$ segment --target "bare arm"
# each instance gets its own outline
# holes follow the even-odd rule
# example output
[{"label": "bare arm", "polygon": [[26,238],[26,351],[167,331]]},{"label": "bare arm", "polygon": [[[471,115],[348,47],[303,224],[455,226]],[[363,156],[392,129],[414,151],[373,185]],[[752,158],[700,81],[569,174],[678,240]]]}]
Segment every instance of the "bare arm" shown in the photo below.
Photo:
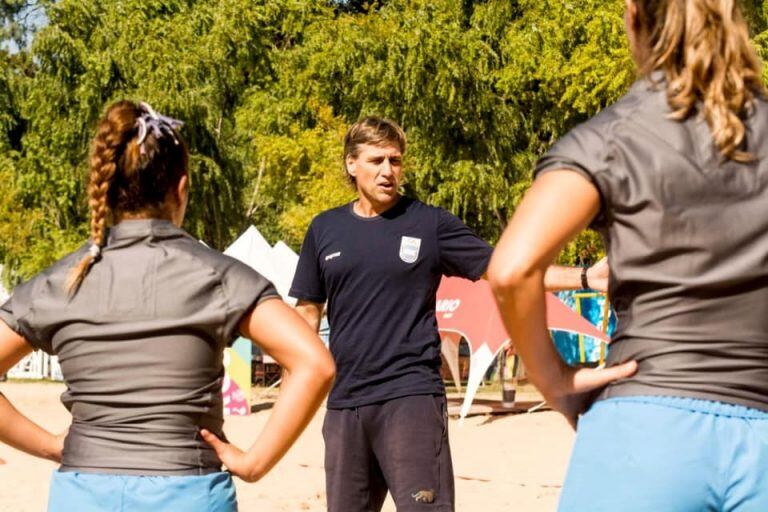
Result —
[{"label": "bare arm", "polygon": [[297,303],[295,308],[297,312],[309,325],[312,330],[317,333],[319,331],[324,305],[319,303],[301,300],[300,299]]},{"label": "bare arm", "polygon": [[518,207],[510,224],[505,231],[494,253],[489,269],[489,277],[506,327],[527,368],[529,376],[551,406],[563,414],[573,427],[579,415],[588,402],[589,394],[615,380],[631,375],[636,369],[636,362],[631,362],[600,370],[571,368],[560,358],[550,338],[546,323],[544,275],[547,269],[563,246],[588,224],[599,210],[599,194],[592,184],[571,171],[548,172],[536,180]]},{"label": "bare arm", "polygon": [[[581,279],[582,267],[571,267],[555,265],[550,265],[546,270],[544,278],[544,286],[547,291],[576,290],[583,289]],[[606,258],[603,258],[587,270],[587,280],[591,289],[597,290],[603,292],[607,292],[608,277],[609,269]]]},{"label": "bare arm", "polygon": [[[556,265],[550,265],[546,270],[544,276],[544,286],[546,291],[553,292],[568,290],[579,290],[584,288],[581,281],[582,267],[572,267]],[[587,278],[590,288],[604,293],[607,292],[608,282],[609,267],[607,263],[607,258],[604,257],[587,270]],[[481,277],[484,279],[489,279],[488,272]]]},{"label": "bare arm", "polygon": [[263,430],[248,451],[244,452],[230,443],[224,442],[206,429],[201,432],[202,436],[216,451],[222,461],[232,473],[249,482],[256,481],[266,474],[283,456],[308,424],[327,394],[335,376],[335,367],[330,354],[317,335],[295,311],[281,300],[273,299],[261,303],[241,322],[240,329],[242,335],[251,339],[290,373],[290,378],[283,381],[279,397]]},{"label": "bare arm", "polygon": [[[0,441],[22,451],[34,456],[60,462],[64,435],[55,436],[29,419],[17,410],[13,406],[4,395],[0,392]],[[5,373],[25,356],[32,351],[31,346],[20,336],[0,320],[0,375]]]}]

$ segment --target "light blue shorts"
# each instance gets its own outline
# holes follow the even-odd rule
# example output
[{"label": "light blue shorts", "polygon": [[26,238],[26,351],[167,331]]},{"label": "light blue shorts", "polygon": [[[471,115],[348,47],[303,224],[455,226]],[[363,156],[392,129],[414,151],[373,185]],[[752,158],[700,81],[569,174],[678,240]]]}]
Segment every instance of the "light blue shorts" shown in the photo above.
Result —
[{"label": "light blue shorts", "polygon": [[745,407],[704,400],[672,397],[642,397],[610,398],[598,402],[580,419],[575,443],[559,505],[559,512],[604,511],[643,512],[768,512],[768,413]]},{"label": "light blue shorts", "polygon": [[55,471],[52,476],[48,512],[147,512],[151,511],[174,512],[237,512],[235,489],[230,473],[220,472],[202,476],[131,476]]}]

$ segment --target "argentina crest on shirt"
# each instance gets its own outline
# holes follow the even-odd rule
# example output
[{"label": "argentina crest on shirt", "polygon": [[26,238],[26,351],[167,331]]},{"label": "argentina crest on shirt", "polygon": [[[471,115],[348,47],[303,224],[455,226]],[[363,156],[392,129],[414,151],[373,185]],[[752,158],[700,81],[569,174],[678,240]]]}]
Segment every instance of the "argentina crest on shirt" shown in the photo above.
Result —
[{"label": "argentina crest on shirt", "polygon": [[399,254],[401,260],[407,263],[414,263],[418,259],[421,242],[421,238],[402,236]]}]

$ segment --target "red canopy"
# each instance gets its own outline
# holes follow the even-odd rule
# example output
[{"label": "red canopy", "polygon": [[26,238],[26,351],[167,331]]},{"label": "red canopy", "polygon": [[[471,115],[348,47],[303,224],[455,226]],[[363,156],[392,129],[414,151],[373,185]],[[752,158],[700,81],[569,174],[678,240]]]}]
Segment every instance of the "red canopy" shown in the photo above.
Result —
[{"label": "red canopy", "polygon": [[[465,416],[483,376],[499,351],[509,340],[488,282],[484,280],[474,282],[459,278],[443,278],[437,293],[437,320],[439,330],[445,333],[455,333],[464,337],[469,344],[472,354],[470,364],[470,375],[461,416]],[[562,330],[594,337],[608,343],[608,337],[588,321],[572,310],[551,293],[546,293],[547,323],[550,330]]]},{"label": "red canopy", "polygon": [[[488,282],[484,280],[474,282],[459,278],[443,278],[437,293],[437,316],[438,326],[441,331],[450,331],[458,333],[465,337],[471,346],[477,349],[483,344],[487,345],[491,352],[495,353],[509,340]],[[551,293],[546,293],[547,323],[550,330],[562,330],[590,336],[608,342],[608,337],[592,324],[571,309]]]}]

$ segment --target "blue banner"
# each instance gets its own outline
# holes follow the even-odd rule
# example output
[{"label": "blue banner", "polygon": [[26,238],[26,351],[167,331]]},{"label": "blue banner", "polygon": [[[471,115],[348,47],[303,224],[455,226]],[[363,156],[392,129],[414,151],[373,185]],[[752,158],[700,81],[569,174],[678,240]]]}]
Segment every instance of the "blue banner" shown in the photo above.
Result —
[{"label": "blue banner", "polygon": [[[579,335],[561,331],[552,331],[552,337],[556,347],[561,356],[569,365],[600,362],[601,356],[601,341],[589,336]],[[559,292],[554,294],[568,306],[601,330],[603,326],[603,314],[606,295],[597,292],[583,291],[573,291]],[[609,336],[613,333],[615,326],[615,316],[609,307],[609,318],[607,332]],[[603,358],[607,353],[607,349],[604,349]]]}]

